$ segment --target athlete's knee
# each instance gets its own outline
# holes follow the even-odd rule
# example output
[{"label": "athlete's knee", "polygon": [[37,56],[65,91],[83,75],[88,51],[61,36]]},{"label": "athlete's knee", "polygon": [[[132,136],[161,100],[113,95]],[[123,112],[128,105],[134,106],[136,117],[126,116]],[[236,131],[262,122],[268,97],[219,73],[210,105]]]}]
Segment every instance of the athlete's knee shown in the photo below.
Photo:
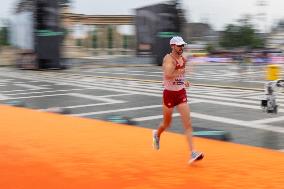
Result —
[{"label": "athlete's knee", "polygon": [[159,126],[165,130],[169,128],[170,126],[170,124],[168,123],[164,123]]},{"label": "athlete's knee", "polygon": [[192,130],[192,126],[189,122],[189,124],[185,124],[183,125],[185,130],[189,130],[187,129]]}]

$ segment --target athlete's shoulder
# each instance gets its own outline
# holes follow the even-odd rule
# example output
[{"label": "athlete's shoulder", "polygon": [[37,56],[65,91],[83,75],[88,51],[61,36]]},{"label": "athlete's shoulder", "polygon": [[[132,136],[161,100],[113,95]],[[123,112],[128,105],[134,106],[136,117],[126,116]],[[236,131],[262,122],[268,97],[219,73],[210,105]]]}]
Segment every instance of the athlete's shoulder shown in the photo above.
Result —
[{"label": "athlete's shoulder", "polygon": [[168,55],[165,55],[163,60],[163,64],[172,64],[174,60],[172,56],[170,54],[166,54]]},{"label": "athlete's shoulder", "polygon": [[182,55],[182,60],[185,62],[187,62],[187,58],[183,56]]},{"label": "athlete's shoulder", "polygon": [[167,54],[165,55],[163,60],[166,61],[164,60],[172,59],[172,58],[170,54]]}]

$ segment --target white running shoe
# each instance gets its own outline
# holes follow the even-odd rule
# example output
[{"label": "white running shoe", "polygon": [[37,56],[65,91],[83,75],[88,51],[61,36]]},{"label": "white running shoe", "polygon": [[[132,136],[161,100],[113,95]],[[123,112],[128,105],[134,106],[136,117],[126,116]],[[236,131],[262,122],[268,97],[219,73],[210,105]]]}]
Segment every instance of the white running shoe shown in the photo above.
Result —
[{"label": "white running shoe", "polygon": [[194,162],[195,161],[202,160],[204,156],[202,152],[193,151],[191,155],[190,159],[188,163],[190,164]]},{"label": "white running shoe", "polygon": [[153,133],[153,148],[157,150],[159,150],[160,146],[159,142],[160,142],[159,138],[157,133],[159,132],[157,130],[153,130],[152,135]]}]

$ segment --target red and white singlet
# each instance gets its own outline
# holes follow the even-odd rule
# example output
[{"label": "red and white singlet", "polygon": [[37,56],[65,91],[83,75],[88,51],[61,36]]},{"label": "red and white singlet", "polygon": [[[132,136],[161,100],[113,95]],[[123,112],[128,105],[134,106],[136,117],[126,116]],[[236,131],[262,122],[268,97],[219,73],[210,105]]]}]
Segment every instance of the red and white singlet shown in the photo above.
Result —
[{"label": "red and white singlet", "polygon": [[[163,82],[164,84],[163,98],[163,102],[168,108],[172,108],[182,103],[186,103],[187,101],[187,97],[185,87],[185,74],[182,74],[172,79],[166,79],[165,74]],[[180,63],[173,57],[174,60],[176,65],[175,70],[185,68],[186,61],[185,58],[182,57],[182,62]]]},{"label": "red and white singlet", "polygon": [[[185,74],[182,74],[172,79],[166,79],[165,74],[163,77],[163,84],[165,89],[171,91],[178,91],[184,88],[185,88]],[[180,69],[181,69],[185,68],[186,62],[186,60],[183,56],[182,59],[183,60],[182,62],[178,62],[177,58],[176,60],[172,55],[170,55],[174,60],[176,65],[175,70]]]}]

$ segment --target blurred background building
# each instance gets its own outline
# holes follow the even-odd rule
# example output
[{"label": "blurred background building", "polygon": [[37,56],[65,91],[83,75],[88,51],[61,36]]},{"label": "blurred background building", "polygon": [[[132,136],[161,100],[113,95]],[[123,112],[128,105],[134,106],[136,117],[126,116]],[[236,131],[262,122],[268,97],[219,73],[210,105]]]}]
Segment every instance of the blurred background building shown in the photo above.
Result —
[{"label": "blurred background building", "polygon": [[186,23],[185,26],[185,38],[192,43],[204,42],[213,44],[218,45],[219,39],[219,32],[213,30],[213,28],[207,23]]},{"label": "blurred background building", "polygon": [[280,50],[284,51],[284,19],[280,21],[279,22],[272,30],[268,35],[267,40],[267,47],[269,48],[282,49]]},{"label": "blurred background building", "polygon": [[[137,26],[137,10],[145,8],[145,7],[137,8],[133,15],[90,15],[74,13],[70,7],[73,1],[65,0],[58,0],[58,19],[57,24],[58,32],[63,32],[62,40],[62,45],[59,50],[61,58],[69,59],[72,58],[94,58],[98,56],[107,56],[112,55],[125,56],[136,56],[140,47],[146,49],[150,47],[145,44],[140,44],[141,39],[137,32],[145,20],[141,22]],[[176,4],[177,10],[176,14],[180,17],[180,28],[175,32],[165,33],[166,30],[161,32],[157,31],[151,32],[150,43],[159,44],[162,42],[155,42],[155,38],[159,33],[161,37],[170,37],[173,35],[181,35],[189,44],[186,53],[192,52],[201,53],[209,53],[217,50],[252,49],[256,48],[261,49],[276,49],[281,53],[284,49],[283,45],[284,31],[284,24],[283,20],[271,29],[267,26],[266,10],[267,2],[262,0],[257,0],[256,3],[257,10],[255,15],[251,15],[241,16],[238,23],[228,24],[223,30],[217,31],[207,22],[191,22],[185,16],[188,10],[183,9],[179,2],[173,0],[147,6],[146,7],[152,7],[165,4]],[[28,31],[28,28],[32,28],[33,23],[26,19],[21,20],[15,16],[21,14],[21,18],[30,17],[29,12],[35,11],[35,2],[45,2],[45,0],[19,0],[15,8],[15,15],[4,22],[2,20],[2,27],[0,31],[1,55],[6,60],[3,62],[16,62],[13,58],[6,58],[22,49],[33,49],[33,46],[35,38],[30,37],[33,31]],[[159,21],[150,14],[147,17],[157,22],[148,24],[150,28],[157,27]],[[167,20],[175,23],[172,17],[163,13],[164,17],[160,20]],[[165,28],[169,22],[160,25],[159,28]],[[15,28],[22,28],[21,32],[17,34]],[[246,36],[240,32],[245,30],[249,34]],[[19,42],[20,37],[16,36],[25,36],[20,43]],[[154,50],[150,53],[158,54]],[[237,41],[242,42],[234,44]],[[25,26],[30,25],[30,27]],[[165,53],[165,51],[160,52]]]}]

